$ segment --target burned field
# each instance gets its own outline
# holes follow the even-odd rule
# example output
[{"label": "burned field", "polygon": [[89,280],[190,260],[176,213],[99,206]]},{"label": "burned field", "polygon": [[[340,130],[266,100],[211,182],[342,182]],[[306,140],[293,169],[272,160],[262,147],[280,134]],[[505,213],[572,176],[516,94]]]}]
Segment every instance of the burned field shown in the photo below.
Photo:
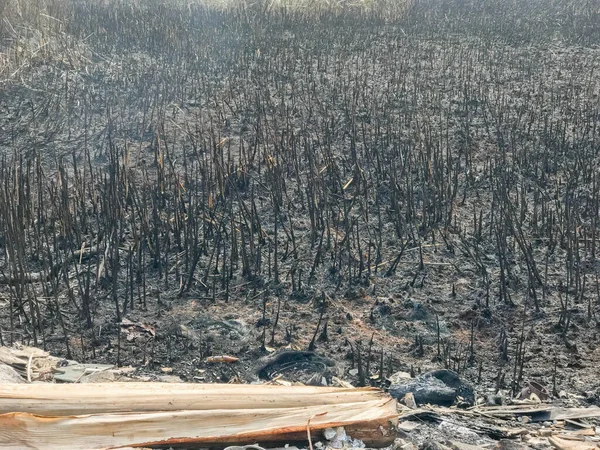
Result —
[{"label": "burned field", "polygon": [[[339,376],[361,384],[377,384],[391,372],[451,368],[482,386],[518,391],[527,378],[545,382],[552,390],[585,393],[598,389],[600,287],[598,278],[600,107],[600,4],[589,1],[416,0],[410,4],[384,3],[331,5],[262,3],[222,5],[191,2],[48,0],[1,2],[0,45],[0,346],[19,342],[42,347],[70,359],[131,365],[153,374],[167,367],[187,381],[229,381],[245,377],[257,358],[285,347],[321,353],[325,377]],[[237,365],[207,363],[208,356],[239,357]],[[283,373],[280,365],[266,376]]]}]

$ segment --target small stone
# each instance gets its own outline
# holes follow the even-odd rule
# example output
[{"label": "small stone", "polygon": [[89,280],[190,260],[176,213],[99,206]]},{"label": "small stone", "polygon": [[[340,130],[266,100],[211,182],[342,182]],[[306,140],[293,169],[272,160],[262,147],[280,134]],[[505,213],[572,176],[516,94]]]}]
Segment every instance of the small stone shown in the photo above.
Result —
[{"label": "small stone", "polygon": [[324,435],[325,439],[329,441],[333,440],[336,436],[337,433],[336,432],[333,428],[328,428],[324,430]]},{"label": "small stone", "polygon": [[351,439],[351,447],[355,449],[362,449],[366,448],[366,444],[362,441],[358,439]]},{"label": "small stone", "polygon": [[559,398],[564,399],[568,397],[568,395],[566,391],[565,390],[561,390],[559,393]]},{"label": "small stone", "polygon": [[338,427],[335,429],[336,435],[336,439],[341,441],[343,442],[348,440],[348,436],[347,435],[344,427]]}]

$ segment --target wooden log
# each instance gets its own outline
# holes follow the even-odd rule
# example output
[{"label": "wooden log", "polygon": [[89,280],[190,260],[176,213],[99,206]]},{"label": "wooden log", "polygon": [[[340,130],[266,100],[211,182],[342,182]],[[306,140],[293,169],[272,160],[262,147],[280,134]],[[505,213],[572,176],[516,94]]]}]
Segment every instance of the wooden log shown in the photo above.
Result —
[{"label": "wooden log", "polygon": [[19,412],[55,416],[121,412],[232,409],[286,408],[361,402],[375,400],[390,399],[388,395],[375,388],[345,388],[302,386],[292,387],[273,385],[202,384],[123,382],[115,383],[57,384],[10,384],[0,385],[0,413]]},{"label": "wooden log", "polygon": [[[371,389],[348,389],[251,385],[222,385],[135,383],[110,383],[106,384],[59,385],[45,384],[0,386],[0,448],[8,449],[25,448],[83,450],[147,446],[225,446],[233,444],[264,443],[268,444],[306,441],[308,422],[314,439],[322,439],[320,434],[325,428],[343,426],[351,437],[363,440],[370,448],[388,446],[394,441],[398,419],[396,402],[379,391]],[[29,394],[16,386],[31,388]]]}]

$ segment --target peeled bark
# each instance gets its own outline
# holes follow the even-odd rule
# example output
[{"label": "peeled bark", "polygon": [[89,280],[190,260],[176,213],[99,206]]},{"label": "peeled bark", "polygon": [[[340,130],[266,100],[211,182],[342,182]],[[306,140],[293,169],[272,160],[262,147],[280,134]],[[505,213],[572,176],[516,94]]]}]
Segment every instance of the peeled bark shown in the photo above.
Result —
[{"label": "peeled bark", "polygon": [[105,384],[61,385],[44,384],[0,386],[0,448],[19,448],[79,450],[160,445],[169,446],[183,445],[224,446],[241,443],[287,443],[307,440],[307,426],[309,422],[313,439],[321,439],[320,431],[330,427],[345,426],[348,434],[364,441],[369,447],[383,447],[391,444],[395,437],[398,418],[395,401],[375,389],[348,389],[251,385],[222,385],[135,383],[111,383]]}]

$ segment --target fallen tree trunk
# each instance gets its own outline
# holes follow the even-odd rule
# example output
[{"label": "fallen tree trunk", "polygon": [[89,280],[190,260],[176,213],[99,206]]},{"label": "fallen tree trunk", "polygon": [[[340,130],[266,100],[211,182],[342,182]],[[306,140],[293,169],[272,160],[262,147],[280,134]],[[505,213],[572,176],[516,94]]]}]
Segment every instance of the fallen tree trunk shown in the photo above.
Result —
[{"label": "fallen tree trunk", "polygon": [[59,385],[54,384],[0,385],[0,448],[33,448],[74,450],[145,446],[167,446],[182,445],[223,446],[242,443],[281,443],[306,441],[308,423],[314,439],[320,439],[322,429],[344,425],[348,434],[364,441],[369,447],[383,447],[391,444],[395,438],[398,419],[395,401],[375,389],[348,389],[251,385],[222,385],[135,383],[110,383],[104,384]]},{"label": "fallen tree trunk", "polygon": [[55,384],[22,384],[0,385],[0,413],[23,412],[41,415],[61,416],[100,413],[193,410],[287,408],[362,402],[374,400],[385,400],[391,398],[380,390],[373,388],[345,388],[302,386],[291,387],[274,385],[202,384],[170,383],[118,382],[117,383]]}]

